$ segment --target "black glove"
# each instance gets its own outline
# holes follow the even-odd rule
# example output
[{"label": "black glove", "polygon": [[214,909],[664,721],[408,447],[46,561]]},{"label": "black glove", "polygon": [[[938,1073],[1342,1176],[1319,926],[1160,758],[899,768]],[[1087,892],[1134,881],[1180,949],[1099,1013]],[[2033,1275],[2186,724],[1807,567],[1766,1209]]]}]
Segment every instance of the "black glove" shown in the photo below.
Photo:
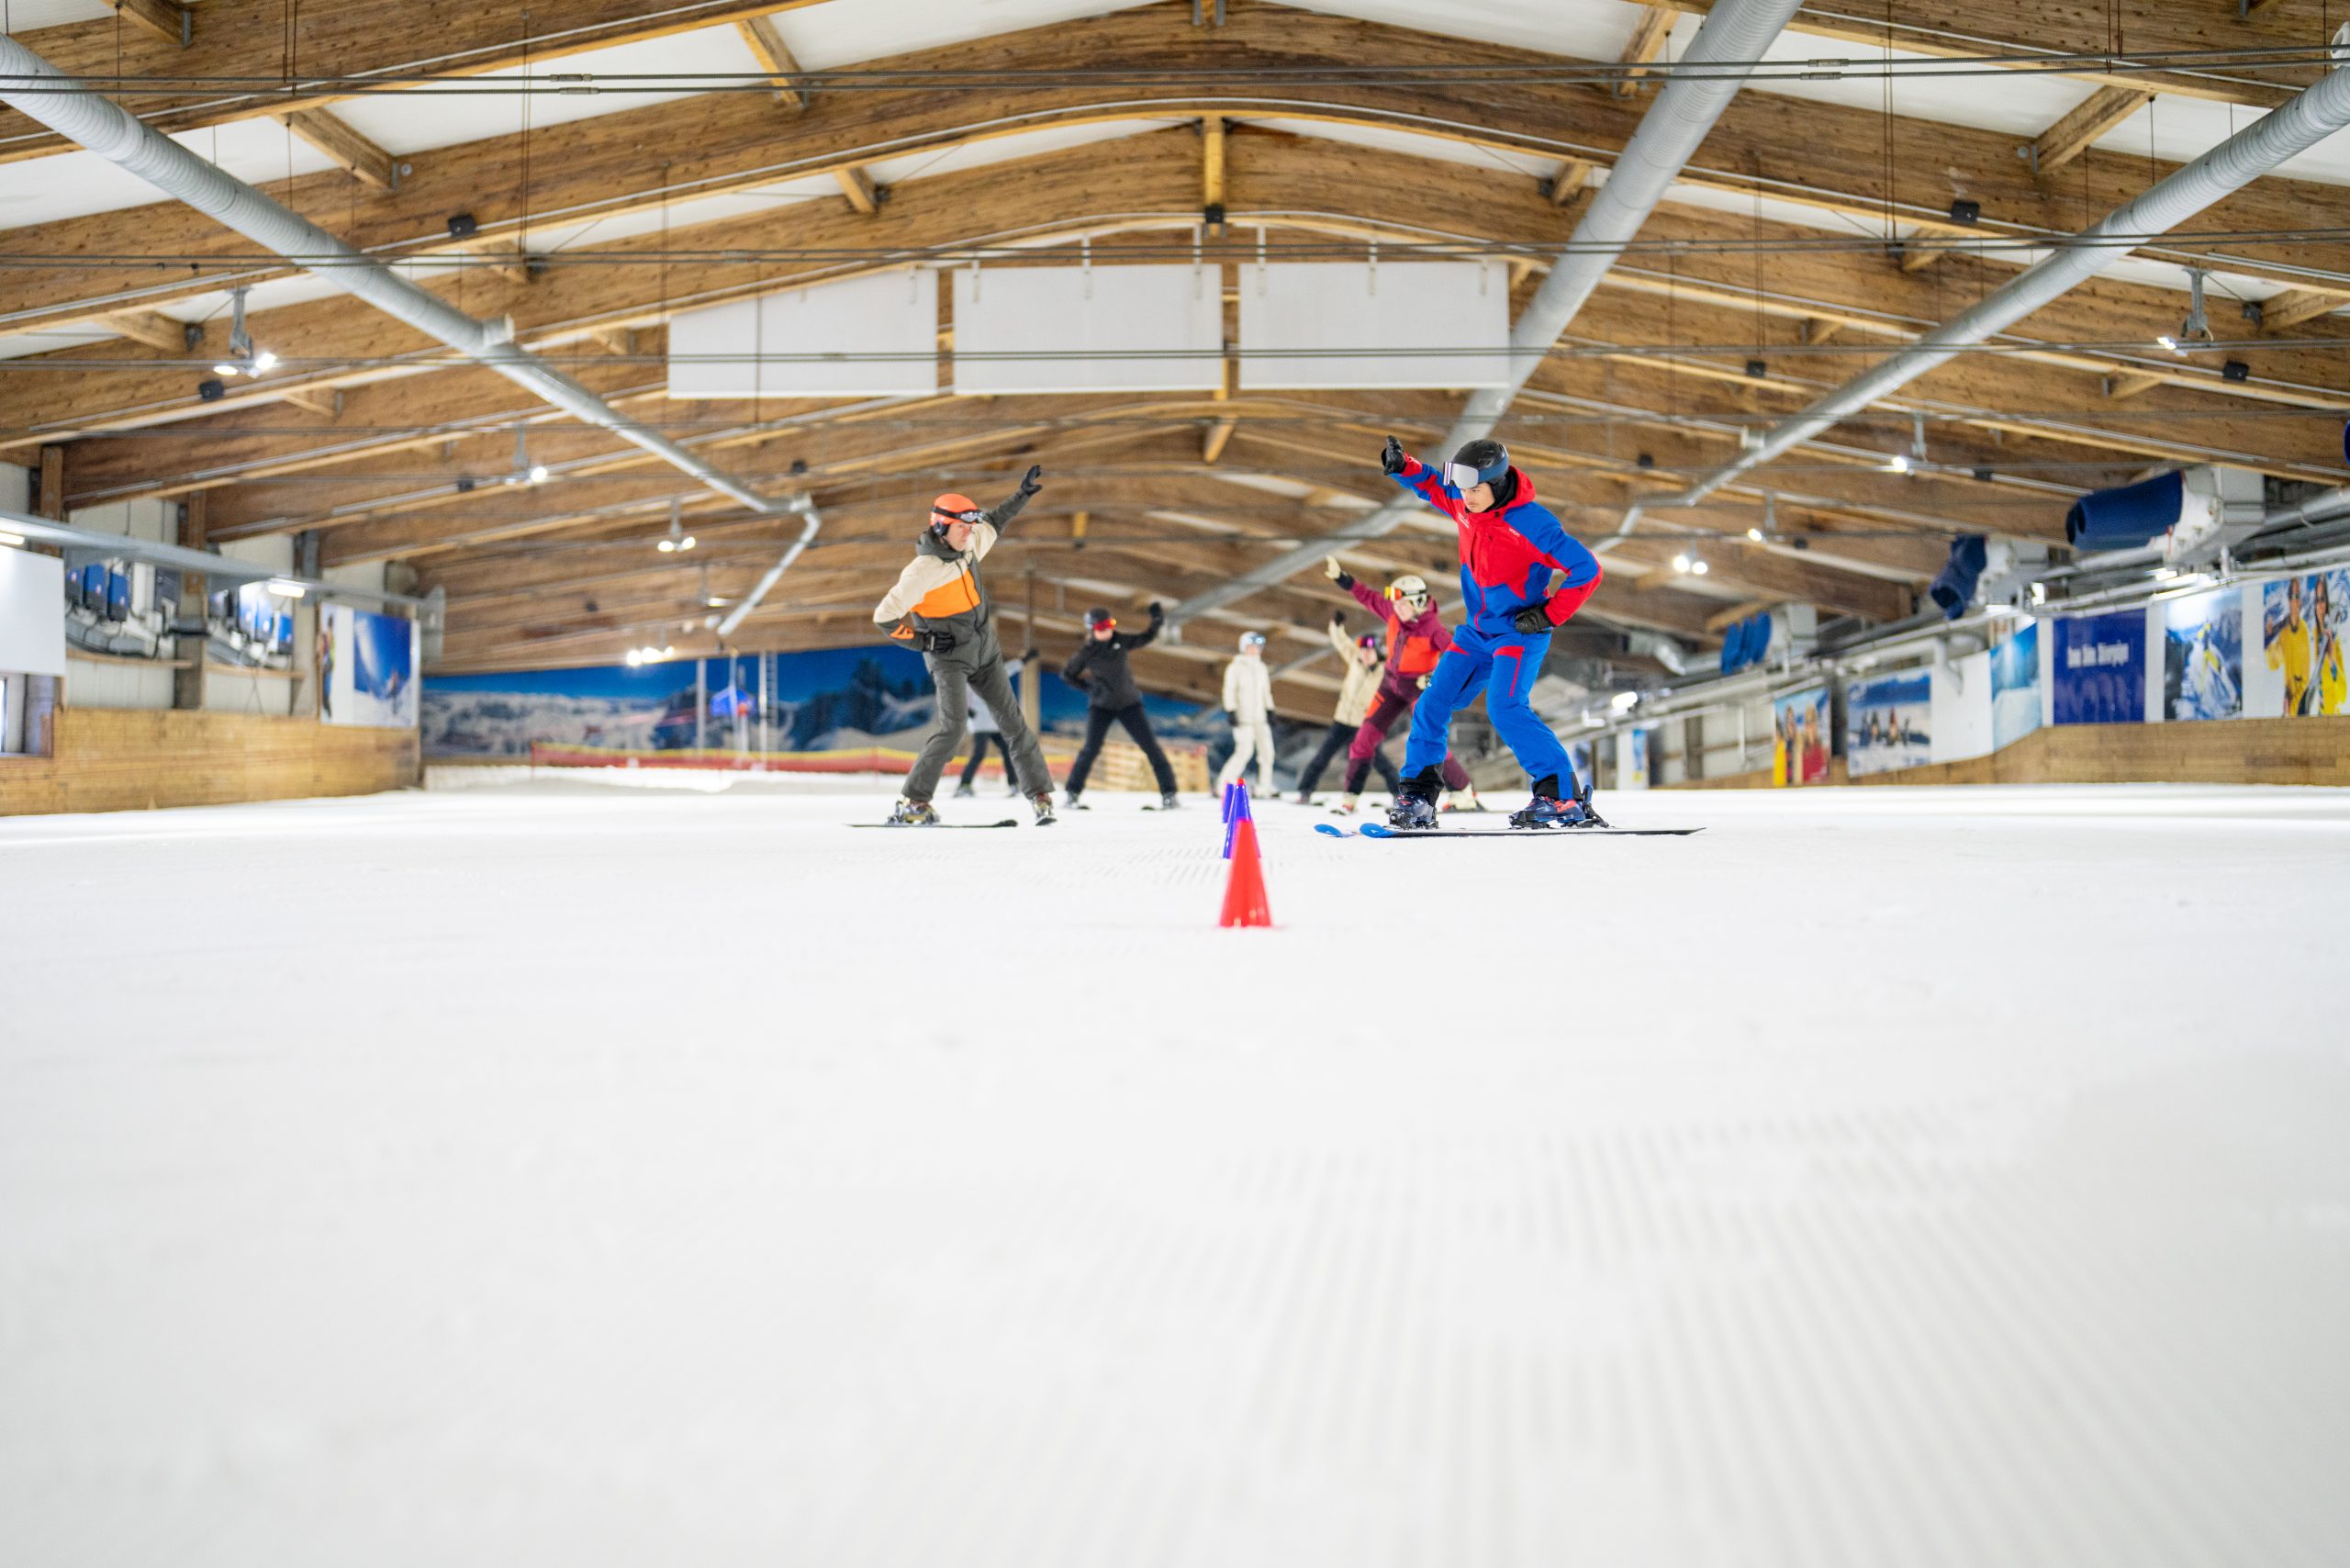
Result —
[{"label": "black glove", "polygon": [[1391,435],[1387,439],[1382,454],[1382,473],[1392,476],[1402,472],[1406,465],[1407,459],[1399,441]]},{"label": "black glove", "polygon": [[1512,623],[1516,632],[1526,634],[1536,634],[1552,632],[1556,629],[1543,604],[1523,606],[1513,613]]},{"label": "black glove", "polygon": [[1018,663],[1025,664],[1041,658],[1041,651],[1033,646],[1024,650],[1020,655]]},{"label": "black glove", "polygon": [[933,654],[943,654],[951,650],[956,644],[956,639],[951,632],[941,630],[924,630],[918,633],[915,640],[923,652]]},{"label": "black glove", "polygon": [[1162,604],[1155,600],[1148,604],[1147,610],[1149,621],[1155,624],[1164,621],[1164,611]]},{"label": "black glove", "polygon": [[1023,498],[1033,496],[1040,490],[1041,487],[1038,481],[1042,472],[1041,465],[1032,465],[1020,483],[1018,489]]},{"label": "black glove", "polygon": [[1333,629],[1343,629],[1346,623],[1346,617],[1343,611],[1334,610],[1331,613],[1329,623]]},{"label": "black glove", "polygon": [[1228,725],[1235,728],[1238,727],[1238,721],[1237,715],[1233,711],[1227,709],[1223,711],[1223,715]]}]

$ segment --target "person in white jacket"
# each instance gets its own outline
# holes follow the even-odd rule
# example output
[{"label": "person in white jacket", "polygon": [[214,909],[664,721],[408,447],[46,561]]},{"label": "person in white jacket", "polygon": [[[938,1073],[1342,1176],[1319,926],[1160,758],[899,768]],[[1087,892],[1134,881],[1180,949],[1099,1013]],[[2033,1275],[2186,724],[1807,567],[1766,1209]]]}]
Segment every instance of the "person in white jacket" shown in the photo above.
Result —
[{"label": "person in white jacket", "polygon": [[[1386,672],[1381,636],[1373,633],[1356,638],[1348,635],[1343,611],[1333,610],[1326,633],[1341,661],[1342,683],[1331,722],[1321,744],[1297,778],[1296,802],[1310,806],[1315,784],[1329,763],[1350,748]],[[1373,749],[1371,759],[1391,794],[1401,787],[1397,771],[1383,751]]]},{"label": "person in white jacket", "polygon": [[1239,778],[1253,757],[1259,771],[1259,793],[1269,796],[1275,791],[1273,774],[1275,753],[1270,724],[1271,693],[1270,674],[1261,656],[1267,640],[1261,633],[1249,632],[1239,637],[1239,655],[1228,665],[1224,678],[1223,701],[1236,741],[1234,753],[1218,774],[1219,791]]}]

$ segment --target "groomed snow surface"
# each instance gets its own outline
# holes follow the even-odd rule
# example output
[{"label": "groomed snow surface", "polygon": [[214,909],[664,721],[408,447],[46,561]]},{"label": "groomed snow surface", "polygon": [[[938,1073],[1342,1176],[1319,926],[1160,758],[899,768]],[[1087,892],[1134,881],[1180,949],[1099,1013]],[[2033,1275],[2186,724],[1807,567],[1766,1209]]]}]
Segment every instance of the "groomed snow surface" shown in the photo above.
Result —
[{"label": "groomed snow surface", "polygon": [[[1299,807],[1259,806],[1275,931],[1221,931],[1214,810],[1149,815],[1116,796],[1045,833],[852,833],[887,797],[621,790],[562,783],[0,825],[0,1563],[77,1565],[805,1564],[811,1568],[1484,1568],[1488,1564],[2339,1568],[2350,1536],[2349,800],[2338,792],[2166,789],[1614,795],[1624,824],[1705,823],[1696,838],[1384,844],[1322,838]],[[1013,814],[995,797],[945,804],[962,821]]]}]

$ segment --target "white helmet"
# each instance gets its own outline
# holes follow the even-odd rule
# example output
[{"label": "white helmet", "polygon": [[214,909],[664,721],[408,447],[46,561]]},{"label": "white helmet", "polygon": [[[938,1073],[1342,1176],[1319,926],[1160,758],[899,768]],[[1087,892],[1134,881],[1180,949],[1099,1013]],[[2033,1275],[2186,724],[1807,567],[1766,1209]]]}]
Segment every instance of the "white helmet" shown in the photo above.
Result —
[{"label": "white helmet", "polygon": [[1408,574],[1396,577],[1386,589],[1386,597],[1391,600],[1402,602],[1416,615],[1424,611],[1431,601],[1427,586],[1422,577]]},{"label": "white helmet", "polygon": [[1238,639],[1238,647],[1242,653],[1263,648],[1267,643],[1267,638],[1262,633],[1253,631],[1241,633]]}]

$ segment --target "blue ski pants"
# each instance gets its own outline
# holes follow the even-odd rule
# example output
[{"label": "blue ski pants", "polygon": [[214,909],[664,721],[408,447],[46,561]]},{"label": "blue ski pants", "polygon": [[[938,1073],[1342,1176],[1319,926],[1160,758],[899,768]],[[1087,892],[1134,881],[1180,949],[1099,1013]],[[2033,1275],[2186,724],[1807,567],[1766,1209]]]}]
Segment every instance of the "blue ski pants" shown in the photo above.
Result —
[{"label": "blue ski pants", "polygon": [[1483,692],[1490,720],[1531,780],[1556,776],[1563,795],[1572,799],[1577,788],[1572,767],[1562,743],[1531,709],[1529,696],[1551,645],[1550,633],[1485,633],[1470,624],[1455,630],[1453,646],[1441,656],[1415,710],[1403,770],[1407,779],[1441,762],[1447,753],[1451,716]]}]

